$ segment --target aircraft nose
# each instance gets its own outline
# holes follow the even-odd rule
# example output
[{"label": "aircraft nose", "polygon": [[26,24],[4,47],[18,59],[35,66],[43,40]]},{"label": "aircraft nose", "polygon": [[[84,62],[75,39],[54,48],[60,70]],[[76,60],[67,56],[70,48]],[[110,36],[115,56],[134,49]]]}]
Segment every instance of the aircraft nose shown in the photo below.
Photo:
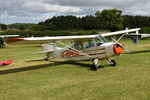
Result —
[{"label": "aircraft nose", "polygon": [[113,47],[114,52],[116,55],[120,55],[123,51],[123,49],[122,44],[114,44]]}]

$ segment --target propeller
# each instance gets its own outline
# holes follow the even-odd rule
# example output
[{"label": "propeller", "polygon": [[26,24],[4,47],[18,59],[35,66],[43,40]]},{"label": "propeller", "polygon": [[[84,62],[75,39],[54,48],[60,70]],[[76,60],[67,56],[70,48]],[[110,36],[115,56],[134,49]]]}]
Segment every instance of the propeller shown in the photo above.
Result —
[{"label": "propeller", "polygon": [[111,37],[112,40],[116,43],[117,43],[118,46],[122,47],[127,53],[131,53],[130,52],[126,47],[121,44],[118,43],[125,35],[124,33],[118,40],[115,40],[115,39]]},{"label": "propeller", "polygon": [[117,45],[118,45],[124,49],[127,53],[130,53],[130,51],[125,47],[121,44],[117,43]]}]

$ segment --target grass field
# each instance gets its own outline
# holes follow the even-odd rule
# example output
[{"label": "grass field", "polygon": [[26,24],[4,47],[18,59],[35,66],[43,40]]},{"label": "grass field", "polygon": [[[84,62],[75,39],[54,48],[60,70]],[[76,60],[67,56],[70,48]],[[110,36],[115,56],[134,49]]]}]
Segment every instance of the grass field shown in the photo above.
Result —
[{"label": "grass field", "polygon": [[31,55],[31,53],[36,52],[42,50],[38,45],[40,44],[30,44],[26,43],[26,44],[7,45],[8,48],[0,49],[0,60],[13,60],[14,62],[7,66],[0,67],[0,100],[150,100],[150,40],[139,40],[139,44],[135,45],[127,43],[125,43],[129,49],[135,53],[127,54],[123,54],[119,56],[115,57],[117,63],[117,67],[111,67],[104,61],[100,62],[103,67],[104,68],[100,68],[96,71],[89,70],[89,67],[92,62],[88,61],[73,62],[69,61],[56,61],[51,62],[43,61],[43,55]]}]

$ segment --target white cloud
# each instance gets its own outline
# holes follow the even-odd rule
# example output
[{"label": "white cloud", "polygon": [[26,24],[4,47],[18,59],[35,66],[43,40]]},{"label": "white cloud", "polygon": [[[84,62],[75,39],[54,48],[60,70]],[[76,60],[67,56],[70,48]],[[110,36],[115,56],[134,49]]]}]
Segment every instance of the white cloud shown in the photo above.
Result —
[{"label": "white cloud", "polygon": [[70,14],[74,15],[79,16],[94,14],[95,14],[96,11],[108,8],[115,8],[123,10],[124,14],[137,15],[149,15],[150,13],[149,8],[150,10],[150,1],[146,0],[104,0],[31,0],[0,0],[0,22],[8,23],[17,22],[36,22],[43,21],[54,16],[61,15],[65,15]]},{"label": "white cloud", "polygon": [[37,12],[35,13],[40,12],[80,12],[81,9],[78,7],[64,6],[56,5],[48,4],[40,2],[29,2],[27,3],[26,3],[22,5],[22,9],[32,12]]}]

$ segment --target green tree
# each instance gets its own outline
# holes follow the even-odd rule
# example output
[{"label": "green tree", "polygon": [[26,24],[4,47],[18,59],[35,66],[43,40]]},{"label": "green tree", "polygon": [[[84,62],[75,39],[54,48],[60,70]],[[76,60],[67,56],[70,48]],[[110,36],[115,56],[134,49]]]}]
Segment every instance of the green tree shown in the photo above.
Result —
[{"label": "green tree", "polygon": [[0,27],[2,30],[6,30],[7,29],[7,25],[3,24],[0,23]]},{"label": "green tree", "polygon": [[95,14],[97,18],[98,17],[100,19],[101,23],[101,27],[104,29],[110,29],[112,31],[121,30],[123,27],[123,19],[121,15],[122,13],[122,11],[117,9],[106,9],[108,10],[105,9],[101,11],[97,11]]},{"label": "green tree", "polygon": [[89,30],[96,29],[100,29],[100,26],[101,24],[98,18],[94,16],[91,15],[89,16],[82,17],[83,27],[84,29]]},{"label": "green tree", "polygon": [[124,23],[124,27],[132,28],[139,27],[150,27],[150,17],[148,16],[136,16],[128,15],[124,15],[123,17],[124,21],[123,25]]},{"label": "green tree", "polygon": [[39,27],[43,29],[41,30],[71,30],[78,29],[82,29],[82,19],[81,18],[77,18],[76,16],[69,15],[67,16],[54,16],[53,18],[49,19],[44,22],[43,22],[38,23],[38,26],[41,26]]},{"label": "green tree", "polygon": [[33,23],[16,23],[8,25],[8,28],[11,28],[9,29],[14,28],[20,30],[35,30],[37,25]]}]

